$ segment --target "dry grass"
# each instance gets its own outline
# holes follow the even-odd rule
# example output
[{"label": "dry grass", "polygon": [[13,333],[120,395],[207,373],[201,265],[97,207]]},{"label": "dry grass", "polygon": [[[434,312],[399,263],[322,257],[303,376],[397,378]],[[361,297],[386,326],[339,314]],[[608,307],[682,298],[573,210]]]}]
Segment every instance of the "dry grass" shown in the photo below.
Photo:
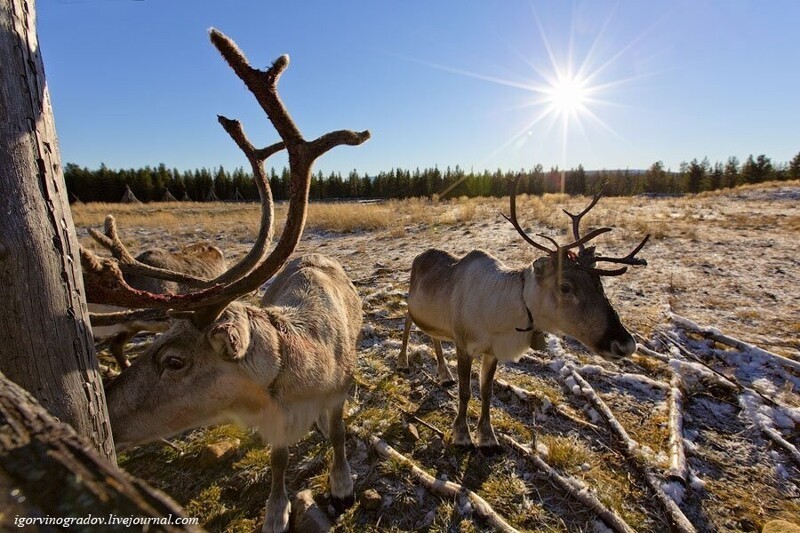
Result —
[{"label": "dry grass", "polygon": [[[508,211],[508,199],[458,199],[439,201],[412,199],[373,204],[312,203],[309,214],[309,229],[299,251],[318,251],[338,258],[355,282],[364,301],[365,321],[371,333],[359,353],[358,382],[348,409],[348,451],[358,493],[373,487],[385,498],[382,508],[368,511],[357,504],[338,519],[336,531],[488,531],[484,523],[459,513],[456,503],[442,500],[418,488],[402,465],[377,459],[363,435],[377,434],[433,475],[462,483],[492,503],[516,528],[540,531],[591,531],[595,518],[554,488],[511,450],[493,458],[451,446],[448,439],[456,405],[453,389],[446,390],[433,383],[436,367],[428,338],[412,332],[412,374],[402,377],[393,370],[402,328],[410,262],[415,255],[433,245],[459,254],[478,247],[488,250],[511,266],[522,266],[537,256],[498,214]],[[609,225],[616,231],[597,240],[601,253],[624,254],[648,231],[654,238],[643,252],[650,265],[605,282],[606,291],[627,326],[647,338],[664,322],[664,312],[672,310],[756,344],[767,339],[771,350],[796,358],[800,323],[791,310],[795,309],[800,281],[793,266],[800,213],[792,202],[777,203],[770,196],[788,183],[683,198],[606,198],[586,218],[586,228]],[[174,440],[184,452],[159,444],[136,448],[121,458],[121,466],[171,494],[212,531],[249,531],[260,525],[269,488],[269,450],[253,434],[229,426],[190,432]],[[689,493],[682,507],[701,530],[757,530],[767,519],[781,517],[800,522],[800,506],[787,490],[792,481],[776,478],[769,447],[742,421],[734,419],[720,421],[697,410],[685,422],[696,435],[697,450],[690,457],[690,465],[707,484],[706,488]],[[116,213],[124,239],[138,249],[146,245],[174,246],[177,241],[212,239],[234,257],[246,250],[257,231],[258,207],[252,204],[89,205],[73,207],[78,229],[101,225],[106,212]],[[551,413],[536,423],[537,437],[550,448],[550,464],[594,487],[602,501],[616,510],[638,531],[662,531],[667,525],[641,481],[617,452],[606,430],[590,431]],[[666,410],[611,381],[588,376],[631,435],[657,453],[666,449]],[[291,450],[287,481],[290,494],[309,487],[324,504],[330,453],[328,443],[314,430]],[[569,239],[568,220],[559,209],[579,211],[590,199],[553,196],[519,198],[520,221],[532,233],[544,232],[563,241]],[[562,391],[559,377],[544,363],[499,368],[498,377],[528,389],[539,391],[577,417],[585,418],[580,402]],[[493,399],[492,415],[496,430],[528,443],[533,435],[532,406],[500,392]],[[242,441],[236,457],[210,468],[199,467],[197,459],[203,446],[230,437]],[[631,359],[636,371],[661,380],[668,376],[665,365],[637,355]],[[413,422],[404,412],[413,414],[446,434],[445,438],[417,422],[418,440],[406,428]],[[470,425],[476,426],[479,402],[470,402]],[[786,387],[778,396],[788,403],[797,391]],[[276,219],[279,232],[286,206],[278,205]],[[703,398],[687,396],[687,404],[698,405]],[[452,364],[454,354],[446,345],[446,354]]]},{"label": "dry grass", "polygon": [[594,455],[584,442],[580,441],[576,436],[542,435],[539,440],[548,448],[547,462],[552,466],[564,470],[569,470],[582,465],[587,464]]}]

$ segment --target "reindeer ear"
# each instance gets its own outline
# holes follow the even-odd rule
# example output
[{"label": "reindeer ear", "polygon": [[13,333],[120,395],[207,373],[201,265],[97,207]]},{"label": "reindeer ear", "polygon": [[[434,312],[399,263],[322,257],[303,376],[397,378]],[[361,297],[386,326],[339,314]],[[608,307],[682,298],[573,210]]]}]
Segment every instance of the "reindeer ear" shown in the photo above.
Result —
[{"label": "reindeer ear", "polygon": [[591,268],[594,268],[596,264],[596,254],[595,256],[596,246],[590,246],[581,251],[578,256],[578,262],[583,266]]},{"label": "reindeer ear", "polygon": [[534,261],[533,265],[533,269],[536,277],[540,279],[544,277],[548,272],[551,265],[551,261],[549,257],[541,257]]},{"label": "reindeer ear", "polygon": [[234,361],[243,359],[247,353],[250,343],[251,338],[249,321],[244,313],[225,313],[223,317],[215,323],[207,333],[207,337],[211,345],[215,352],[225,359]]}]

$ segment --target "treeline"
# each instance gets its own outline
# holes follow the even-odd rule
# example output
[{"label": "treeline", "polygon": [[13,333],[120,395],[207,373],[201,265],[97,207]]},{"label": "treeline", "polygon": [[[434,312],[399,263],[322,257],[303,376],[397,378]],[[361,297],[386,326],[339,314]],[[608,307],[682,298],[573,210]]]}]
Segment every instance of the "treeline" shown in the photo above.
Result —
[{"label": "treeline", "polygon": [[[800,179],[800,152],[790,162],[775,164],[766,155],[750,156],[741,164],[736,157],[712,164],[707,158],[682,163],[677,171],[668,170],[660,160],[646,170],[617,170],[585,171],[582,166],[564,171],[557,168],[546,170],[540,165],[528,170],[467,172],[458,166],[442,170],[437,167],[411,170],[397,168],[371,176],[354,170],[345,176],[339,173],[324,174],[320,171],[313,176],[310,195],[312,199],[367,199],[416,197],[503,196],[507,194],[507,181],[520,173],[524,174],[519,190],[531,194],[561,192],[563,178],[565,192],[572,194],[587,194],[596,191],[600,183],[607,183],[606,194],[612,196],[626,196],[646,193],[659,194],[685,194],[774,180]],[[157,201],[172,197],[178,200],[257,200],[258,193],[250,173],[238,168],[230,172],[223,168],[181,171],[163,166],[113,170],[103,165],[93,171],[70,162],[64,168],[66,183],[71,199],[87,202],[116,202],[122,200],[128,186],[137,199],[144,202]],[[275,200],[285,200],[288,194],[289,170],[285,167],[279,172],[273,168],[268,175]]]}]

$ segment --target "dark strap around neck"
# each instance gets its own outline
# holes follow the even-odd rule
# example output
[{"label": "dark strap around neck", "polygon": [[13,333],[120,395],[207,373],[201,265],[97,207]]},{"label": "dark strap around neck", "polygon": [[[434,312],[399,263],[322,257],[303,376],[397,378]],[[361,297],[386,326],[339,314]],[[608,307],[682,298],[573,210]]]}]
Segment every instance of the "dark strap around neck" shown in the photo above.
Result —
[{"label": "dark strap around neck", "polygon": [[516,331],[521,332],[528,332],[533,331],[533,321],[532,314],[526,303],[524,299],[525,281],[525,273],[524,270],[521,274],[522,280],[522,296],[523,304],[525,308],[527,315],[528,320],[528,324],[526,328],[515,328]]},{"label": "dark strap around neck", "polygon": [[531,312],[527,306],[528,305],[525,305],[528,321],[528,326],[525,328],[515,328],[516,331],[522,332],[526,332],[533,331],[533,321]]}]

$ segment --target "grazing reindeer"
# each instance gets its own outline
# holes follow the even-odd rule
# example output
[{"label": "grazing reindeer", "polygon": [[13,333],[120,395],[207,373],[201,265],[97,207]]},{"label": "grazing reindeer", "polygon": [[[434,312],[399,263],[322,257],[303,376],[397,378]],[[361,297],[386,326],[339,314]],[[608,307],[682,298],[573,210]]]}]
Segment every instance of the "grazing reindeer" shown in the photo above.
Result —
[{"label": "grazing reindeer", "polygon": [[603,291],[601,276],[622,275],[628,267],[611,270],[596,269],[595,264],[602,261],[632,265],[646,265],[646,261],[634,257],[648,240],[649,234],[626,258],[597,257],[594,247],[584,247],[585,243],[611,228],[599,228],[582,237],[579,231],[580,220],[599,200],[602,190],[584,211],[577,215],[568,214],[573,222],[574,242],[560,246],[551,238],[542,236],[556,246],[553,250],[534,241],[518,224],[516,214],[516,188],[519,176],[510,195],[511,216],[507,218],[525,241],[548,254],[523,269],[511,269],[485,251],[473,251],[461,258],[437,249],[427,250],[415,258],[412,265],[406,318],[402,346],[397,363],[399,370],[408,369],[407,345],[412,322],[433,339],[438,365],[438,380],[443,383],[455,383],[442,355],[441,340],[453,341],[456,347],[459,388],[459,407],[453,426],[453,438],[456,445],[470,446],[472,442],[467,421],[467,407],[470,396],[471,363],[474,356],[483,355],[480,377],[481,412],[477,428],[477,443],[483,449],[492,449],[498,445],[490,420],[490,405],[493,378],[498,363],[517,359],[543,332],[562,333],[575,338],[602,356],[614,359],[628,356],[636,350],[636,343],[624,326]]},{"label": "grazing reindeer", "polygon": [[[165,331],[169,326],[169,320],[165,317],[144,318],[140,317],[130,318],[123,308],[99,304],[89,304],[90,317],[92,324],[92,332],[96,341],[109,339],[109,350],[121,369],[131,365],[124,353],[124,346],[135,336],[142,331],[158,333]],[[197,243],[183,247],[180,251],[171,252],[158,248],[148,249],[136,256],[133,264],[137,264],[175,271],[204,279],[210,279],[222,274],[225,270],[227,265],[222,251],[209,243]],[[133,288],[153,293],[166,293],[185,292],[190,289],[190,285],[148,277],[134,273],[127,273],[124,277],[127,284]],[[117,258],[123,261],[118,252],[125,249],[119,241],[114,218],[110,214],[105,221],[105,236],[93,229],[89,230],[91,236],[102,246],[114,253]],[[101,322],[111,324],[100,326]]]},{"label": "grazing reindeer", "polygon": [[[315,253],[286,262],[297,246],[305,224],[312,164],[320,155],[340,144],[358,145],[369,139],[369,132],[336,131],[306,142],[285,108],[276,91],[277,80],[288,65],[288,56],[281,56],[266,72],[252,68],[236,45],[220,32],[211,30],[211,41],[262,106],[283,141],[266,148],[256,149],[246,137],[239,122],[219,116],[220,123],[246,155],[252,167],[262,202],[261,228],[252,250],[222,275],[189,293],[160,295],[128,287],[117,264],[81,249],[88,300],[133,308],[170,309],[175,323],[106,388],[113,437],[121,448],[230,418],[256,427],[265,441],[272,444],[271,461],[272,481],[263,531],[286,531],[291,509],[284,482],[289,445],[301,438],[315,420],[330,439],[334,451],[329,480],[333,505],[340,507],[352,501],[353,484],[345,454],[343,404],[354,377],[357,338],[362,324],[361,302],[354,287],[338,263]],[[274,206],[264,166],[266,158],[285,147],[289,155],[290,177],[289,207],[284,231],[271,253],[266,254],[272,239]],[[283,268],[265,293],[262,307],[233,301],[255,290]],[[179,273],[149,269],[147,276],[178,281]]]}]

